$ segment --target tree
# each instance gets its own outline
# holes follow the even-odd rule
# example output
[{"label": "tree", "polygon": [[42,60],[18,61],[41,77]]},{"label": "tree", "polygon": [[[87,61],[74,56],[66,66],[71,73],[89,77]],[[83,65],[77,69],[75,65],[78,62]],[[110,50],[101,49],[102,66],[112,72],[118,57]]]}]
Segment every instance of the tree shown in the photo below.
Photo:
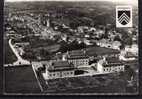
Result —
[{"label": "tree", "polygon": [[125,47],[124,43],[122,41],[120,48],[120,49],[124,49]]},{"label": "tree", "polygon": [[120,36],[118,35],[114,37],[114,41],[121,41]]},{"label": "tree", "polygon": [[49,52],[42,48],[40,51],[40,55],[45,58],[48,58]]},{"label": "tree", "polygon": [[127,45],[132,45],[132,38],[130,37],[128,37],[124,39],[124,43]]},{"label": "tree", "polygon": [[25,53],[21,56],[25,59],[30,59],[31,60],[36,58],[34,53],[32,52],[27,52]]}]

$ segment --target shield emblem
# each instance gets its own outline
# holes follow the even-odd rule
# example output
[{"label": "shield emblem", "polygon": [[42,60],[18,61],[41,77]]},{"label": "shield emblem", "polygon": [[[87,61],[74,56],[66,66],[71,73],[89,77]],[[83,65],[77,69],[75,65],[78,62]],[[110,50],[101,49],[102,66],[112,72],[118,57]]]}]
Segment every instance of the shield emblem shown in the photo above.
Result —
[{"label": "shield emblem", "polygon": [[118,11],[118,22],[123,25],[125,25],[129,23],[130,21],[130,16],[131,18],[130,13],[130,11]]},{"label": "shield emblem", "polygon": [[116,27],[132,27],[133,26],[132,23],[132,6],[128,6],[124,5],[125,6],[116,6]]}]

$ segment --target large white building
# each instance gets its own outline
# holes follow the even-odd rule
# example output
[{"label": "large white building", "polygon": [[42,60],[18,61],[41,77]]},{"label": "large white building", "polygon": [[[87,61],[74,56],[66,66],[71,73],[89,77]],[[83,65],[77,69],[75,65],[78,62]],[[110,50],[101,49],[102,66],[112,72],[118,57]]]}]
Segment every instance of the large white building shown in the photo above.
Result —
[{"label": "large white building", "polygon": [[63,55],[63,60],[65,60],[69,62],[70,63],[72,63],[75,67],[83,65],[89,65],[89,56],[87,56],[85,51],[83,50],[79,51],[81,50],[77,50],[75,51],[71,51],[66,53],[66,55]]},{"label": "large white building", "polygon": [[74,75],[75,68],[74,65],[69,63],[70,62],[64,61],[54,61],[56,62],[52,62],[49,66],[46,67],[46,77],[49,79],[66,78],[64,77],[73,77]]},{"label": "large white building", "polygon": [[119,60],[119,59],[113,57],[111,58],[104,58],[100,60],[97,64],[97,71],[101,73],[110,73],[124,71],[125,69],[125,68],[124,64],[120,61]]}]

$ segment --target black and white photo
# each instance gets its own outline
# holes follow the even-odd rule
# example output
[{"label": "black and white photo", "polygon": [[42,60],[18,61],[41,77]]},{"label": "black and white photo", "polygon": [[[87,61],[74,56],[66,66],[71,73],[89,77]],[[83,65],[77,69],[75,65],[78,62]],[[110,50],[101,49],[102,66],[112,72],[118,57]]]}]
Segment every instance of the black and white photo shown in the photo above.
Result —
[{"label": "black and white photo", "polygon": [[4,70],[3,74],[4,88],[4,94],[9,95],[79,95],[137,95],[139,89],[138,76],[139,74],[138,57],[138,0],[68,0],[5,0],[4,5],[4,38],[3,36],[4,44],[3,43],[4,51]]}]

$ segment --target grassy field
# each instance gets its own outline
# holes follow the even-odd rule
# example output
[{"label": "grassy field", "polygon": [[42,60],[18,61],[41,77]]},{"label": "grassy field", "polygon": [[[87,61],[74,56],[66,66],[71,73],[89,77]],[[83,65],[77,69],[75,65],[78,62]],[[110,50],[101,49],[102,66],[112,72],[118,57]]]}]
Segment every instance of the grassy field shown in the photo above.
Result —
[{"label": "grassy field", "polygon": [[[92,76],[77,78],[73,78],[59,79],[51,81],[48,82],[48,86],[46,85],[44,80],[42,80],[43,78],[39,79],[42,86],[44,90],[43,94],[57,94],[79,93],[118,93],[118,94],[123,93],[121,94],[129,93],[129,92],[133,94],[134,92],[134,95],[137,91],[137,87],[136,85],[134,90],[134,86],[132,87],[127,87],[127,84],[125,76],[123,76],[126,75],[125,73],[119,77],[118,74],[112,74],[96,76],[90,77]],[[5,92],[8,93],[20,93],[24,94],[37,93],[41,93],[40,90],[40,89],[31,66],[23,66],[21,67],[5,67]],[[132,91],[129,91],[130,90]]]},{"label": "grassy field", "polygon": [[[63,79],[58,81],[55,81],[57,82],[56,84],[54,80],[54,83],[49,83],[49,86],[55,87],[56,85],[56,88],[53,88],[53,93],[125,93],[125,81],[123,79],[119,79],[119,80],[116,78],[112,76],[108,76],[108,75],[106,76],[99,76],[91,77],[87,76],[89,77],[74,78],[66,79],[67,80]],[[66,90],[61,90],[61,89],[65,89]],[[48,93],[48,90],[47,91]]]},{"label": "grassy field", "polygon": [[127,94],[131,93],[132,94],[136,94],[138,90],[137,89],[138,86],[136,86],[128,87],[127,84],[128,84],[126,79],[125,77],[126,73],[122,74],[121,75],[116,73],[116,74],[101,75],[97,76],[92,76],[94,77],[89,76],[77,78],[72,78],[60,79],[52,80],[48,81],[48,87],[46,91],[45,89],[45,93],[54,94],[69,94],[74,93],[83,94],[103,94],[101,93],[110,94],[116,94],[114,93],[121,94]]},{"label": "grassy field", "polygon": [[40,89],[36,79],[33,71],[31,66],[24,66],[20,67],[21,66],[17,67],[6,67],[4,68],[5,70],[4,69],[5,73],[5,93],[29,93],[27,94],[34,93],[39,93],[40,91]]},{"label": "grassy field", "polygon": [[4,64],[10,64],[16,61],[17,59],[13,52],[12,51],[8,43],[8,39],[4,39]]}]

